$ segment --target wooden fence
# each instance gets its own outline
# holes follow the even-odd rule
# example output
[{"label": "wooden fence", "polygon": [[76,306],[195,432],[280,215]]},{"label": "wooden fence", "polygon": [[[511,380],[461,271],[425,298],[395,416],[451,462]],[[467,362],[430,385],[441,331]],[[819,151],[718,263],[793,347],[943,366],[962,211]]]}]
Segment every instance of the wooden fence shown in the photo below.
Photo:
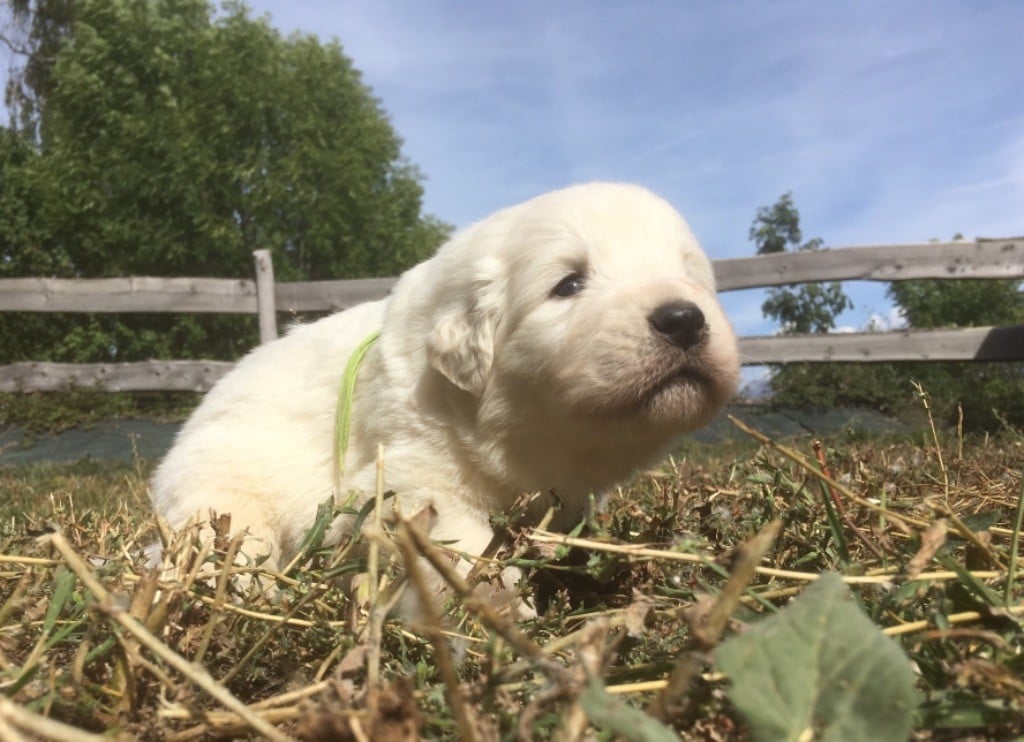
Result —
[{"label": "wooden fence", "polygon": [[[258,314],[261,343],[277,336],[277,312],[332,311],[386,296],[397,278],[275,283],[269,251],[255,251],[256,280],[189,278],[41,279],[0,279],[0,311],[65,312],[149,312]],[[1024,279],[1024,237],[953,242],[854,247],[715,261],[714,265],[720,292],[818,281],[845,280],[897,281],[916,279]],[[743,364],[845,361],[870,362],[921,360],[1024,361],[1024,324],[1018,326],[740,338]],[[230,368],[232,363],[202,360],[99,364],[18,363],[0,367],[0,392],[63,390],[72,385],[115,391],[144,390],[206,390]]]}]

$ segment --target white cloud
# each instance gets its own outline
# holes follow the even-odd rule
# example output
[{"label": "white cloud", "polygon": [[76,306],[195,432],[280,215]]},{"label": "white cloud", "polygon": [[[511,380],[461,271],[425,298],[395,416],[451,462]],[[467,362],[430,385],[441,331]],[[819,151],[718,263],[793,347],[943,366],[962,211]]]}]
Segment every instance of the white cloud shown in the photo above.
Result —
[{"label": "white cloud", "polygon": [[884,331],[907,328],[908,324],[903,308],[892,306],[886,313],[882,314],[873,313],[870,317],[866,328],[877,331]]}]

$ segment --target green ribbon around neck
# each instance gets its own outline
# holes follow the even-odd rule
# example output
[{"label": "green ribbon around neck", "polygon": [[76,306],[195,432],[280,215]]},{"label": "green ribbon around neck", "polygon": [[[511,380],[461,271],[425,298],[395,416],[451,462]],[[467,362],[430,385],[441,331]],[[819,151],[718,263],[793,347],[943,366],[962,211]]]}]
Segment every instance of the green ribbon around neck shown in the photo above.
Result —
[{"label": "green ribbon around neck", "polygon": [[344,473],[345,461],[349,440],[351,424],[351,414],[357,373],[360,365],[366,354],[380,337],[380,329],[372,333],[353,351],[348,360],[339,388],[335,424],[335,481],[338,488]]}]

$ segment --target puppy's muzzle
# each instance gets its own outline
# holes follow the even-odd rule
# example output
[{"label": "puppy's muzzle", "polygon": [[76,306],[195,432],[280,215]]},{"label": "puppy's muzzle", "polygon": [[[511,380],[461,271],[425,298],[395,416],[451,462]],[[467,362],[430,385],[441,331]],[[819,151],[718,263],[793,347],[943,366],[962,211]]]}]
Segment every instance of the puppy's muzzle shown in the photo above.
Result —
[{"label": "puppy's muzzle", "polygon": [[671,343],[684,350],[688,350],[701,343],[706,336],[706,322],[704,314],[695,303],[683,301],[675,301],[662,304],[655,308],[648,317],[649,322],[653,329]]}]

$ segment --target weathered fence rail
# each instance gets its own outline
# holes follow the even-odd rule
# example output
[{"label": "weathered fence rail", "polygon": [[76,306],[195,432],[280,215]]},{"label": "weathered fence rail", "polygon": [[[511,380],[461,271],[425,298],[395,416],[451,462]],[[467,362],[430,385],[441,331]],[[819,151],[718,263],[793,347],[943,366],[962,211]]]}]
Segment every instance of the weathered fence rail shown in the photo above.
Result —
[{"label": "weathered fence rail", "polygon": [[839,248],[814,252],[791,252],[745,258],[721,260],[714,262],[719,291],[766,287],[807,282],[840,280],[897,281],[932,278],[943,279],[1008,279],[1024,277],[1024,237],[1008,239],[979,239],[973,242],[922,243]]},{"label": "weathered fence rail", "polygon": [[104,364],[68,364],[45,362],[20,362],[0,367],[0,392],[43,391],[62,391],[70,387],[97,388],[107,391],[206,391],[233,367],[233,363],[224,361],[152,360],[153,361]]},{"label": "weathered fence rail", "polygon": [[[0,279],[0,311],[61,312],[148,312],[257,314],[264,343],[276,336],[278,312],[333,311],[387,296],[397,278],[275,283],[269,251],[255,251],[256,280],[189,278],[41,279]],[[1024,279],[1024,237],[938,243],[871,246],[721,260],[714,264],[721,292],[827,280],[902,281],[916,279]],[[1002,328],[976,328],[740,338],[741,352],[744,364],[844,361],[873,362],[918,360],[995,361],[1024,361],[1024,325]],[[0,392],[60,390],[72,385],[96,387],[112,391],[147,390],[206,390],[231,367],[230,363],[210,361],[153,361],[121,364],[62,364],[29,362],[0,366]]]},{"label": "weathered fence rail", "polygon": [[[840,248],[815,252],[799,252],[714,261],[720,292],[816,281],[845,280],[895,281],[928,278],[1010,279],[1024,277],[1024,237],[1013,239],[981,239],[975,242],[928,243]],[[256,282],[252,280],[197,278],[133,278],[101,279],[48,279],[40,278],[0,279],[0,311],[132,313],[136,312],[257,313]],[[272,283],[278,312],[336,310],[385,296],[398,279],[394,278]]]},{"label": "weathered fence rail", "polygon": [[740,338],[740,351],[745,364],[806,362],[955,361],[1024,361],[1024,324],[1010,327],[982,327],[934,330],[900,330],[885,332],[839,333],[818,335],[751,337]]}]

